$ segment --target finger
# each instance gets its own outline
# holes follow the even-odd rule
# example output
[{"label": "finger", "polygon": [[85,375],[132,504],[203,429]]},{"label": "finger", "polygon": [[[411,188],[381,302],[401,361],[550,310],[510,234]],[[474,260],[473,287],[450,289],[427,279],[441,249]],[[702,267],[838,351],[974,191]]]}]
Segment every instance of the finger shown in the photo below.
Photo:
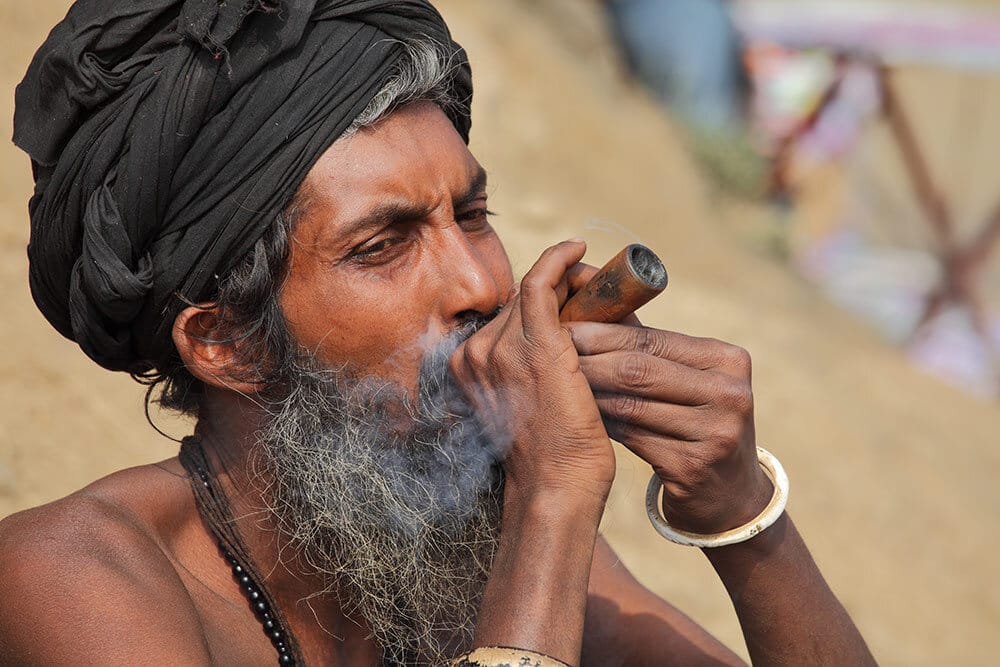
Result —
[{"label": "finger", "polygon": [[577,263],[568,269],[564,277],[555,288],[560,311],[563,308],[569,297],[577,291],[587,283],[591,277],[596,274],[599,269],[583,263]]},{"label": "finger", "polygon": [[606,430],[610,438],[620,443],[635,454],[652,465],[656,473],[664,480],[683,478],[703,465],[698,445],[681,439],[674,439],[646,432],[608,419],[605,424]]},{"label": "finger", "polygon": [[598,273],[600,269],[591,265],[583,263],[577,263],[567,271],[567,278],[570,294],[577,292],[583,287]]},{"label": "finger", "polygon": [[749,355],[741,348],[715,339],[694,337],[679,333],[650,328],[588,322],[577,322],[568,326],[579,355],[594,355],[619,350],[631,350],[674,361],[699,370],[715,370],[726,371],[732,374],[749,374]]},{"label": "finger", "polygon": [[459,363],[464,367],[469,365],[470,360],[481,361],[496,344],[507,329],[511,327],[511,320],[515,319],[514,327],[520,327],[520,310],[516,295],[502,307],[495,317],[466,339],[457,346],[451,357],[453,371]]},{"label": "finger", "polygon": [[707,412],[696,408],[646,399],[628,394],[595,392],[595,401],[606,424],[615,423],[620,435],[664,437],[684,442],[700,441],[704,435],[712,430],[711,417]]},{"label": "finger", "polygon": [[560,331],[559,312],[561,304],[557,289],[564,290],[562,300],[568,292],[567,272],[582,258],[586,250],[586,244],[581,240],[574,239],[560,243],[547,249],[521,281],[520,302],[524,334],[527,339],[544,338]]},{"label": "finger", "polygon": [[594,392],[626,393],[640,397],[689,406],[699,406],[707,404],[715,394],[717,382],[710,372],[698,370],[674,361],[636,352],[618,351],[579,357],[579,365]]}]

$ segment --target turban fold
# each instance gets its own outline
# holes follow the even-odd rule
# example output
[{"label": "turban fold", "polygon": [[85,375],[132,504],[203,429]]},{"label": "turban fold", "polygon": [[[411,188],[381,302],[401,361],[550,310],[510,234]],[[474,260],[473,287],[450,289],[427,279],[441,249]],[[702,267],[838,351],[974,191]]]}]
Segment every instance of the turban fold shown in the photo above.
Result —
[{"label": "turban fold", "polygon": [[471,77],[464,51],[453,42],[439,13],[422,0],[78,0],[41,46],[16,91],[14,142],[31,156],[36,187],[30,203],[29,282],[35,302],[51,324],[105,368],[143,372],[172,353],[171,326],[184,300],[211,299],[219,279],[251,248],[290,201],[313,163],[349,126],[382,87],[405,48],[399,40],[424,39],[440,47],[454,67],[450,83],[458,107],[446,110],[459,133],[468,141]]}]

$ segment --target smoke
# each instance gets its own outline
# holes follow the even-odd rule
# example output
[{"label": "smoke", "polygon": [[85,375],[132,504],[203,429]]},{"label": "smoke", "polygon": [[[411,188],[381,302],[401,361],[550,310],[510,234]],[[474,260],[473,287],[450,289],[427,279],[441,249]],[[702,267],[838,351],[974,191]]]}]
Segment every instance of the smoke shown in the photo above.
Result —
[{"label": "smoke", "polygon": [[584,223],[583,228],[588,231],[596,231],[627,239],[629,243],[644,243],[635,231],[622,224],[611,220],[600,218],[591,218]]},{"label": "smoke", "polygon": [[328,584],[320,594],[337,594],[346,614],[369,628],[389,663],[440,664],[470,648],[476,614],[498,541],[503,492],[502,449],[480,424],[448,370],[448,360],[458,345],[490,319],[483,318],[470,322],[424,355],[416,397],[397,385],[367,377],[351,377],[347,371],[320,368],[314,359],[300,353],[260,434],[259,458],[271,486],[264,493],[284,535],[304,563]]}]

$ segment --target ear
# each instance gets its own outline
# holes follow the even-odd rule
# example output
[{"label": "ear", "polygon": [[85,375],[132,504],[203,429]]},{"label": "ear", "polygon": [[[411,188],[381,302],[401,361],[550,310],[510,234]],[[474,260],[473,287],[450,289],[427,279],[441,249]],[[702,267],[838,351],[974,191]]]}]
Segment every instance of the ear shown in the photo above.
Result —
[{"label": "ear", "polygon": [[246,366],[238,361],[236,343],[220,339],[218,310],[210,304],[196,304],[183,309],[175,319],[172,331],[173,341],[181,359],[190,373],[207,385],[247,395],[257,394],[263,385],[249,381]]}]

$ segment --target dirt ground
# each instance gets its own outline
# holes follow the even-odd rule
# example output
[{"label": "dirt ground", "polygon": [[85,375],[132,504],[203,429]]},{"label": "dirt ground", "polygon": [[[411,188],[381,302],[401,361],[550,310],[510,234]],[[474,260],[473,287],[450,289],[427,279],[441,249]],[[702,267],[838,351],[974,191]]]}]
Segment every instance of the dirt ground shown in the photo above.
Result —
[{"label": "dirt ground", "polygon": [[[784,462],[792,482],[790,510],[829,581],[857,621],[879,660],[886,665],[994,665],[1000,648],[1000,564],[997,520],[1000,500],[1000,407],[972,398],[912,369],[901,355],[780,266],[752,253],[718,223],[703,186],[662,114],[620,79],[594,11],[570,0],[438,1],[454,32],[471,53],[477,88],[472,147],[491,174],[491,206],[500,213],[497,224],[517,270],[524,271],[546,244],[578,234],[590,239],[590,262],[600,263],[624,244],[639,239],[662,254],[672,277],[668,293],[642,312],[647,324],[730,340],[753,352],[759,439]],[[27,199],[32,188],[27,158],[9,143],[0,143],[0,412],[0,516],[57,498],[112,470],[172,456],[176,447],[144,423],[141,390],[126,377],[103,372],[47,325],[32,304],[26,282]],[[701,553],[664,543],[649,527],[641,500],[649,470],[622,451],[618,478],[604,525],[606,535],[638,577],[745,655],[729,600]],[[69,4],[61,0],[0,4],[0,126],[11,129],[13,89],[35,48]],[[166,415],[152,415],[166,432],[182,436],[190,426]]]}]

